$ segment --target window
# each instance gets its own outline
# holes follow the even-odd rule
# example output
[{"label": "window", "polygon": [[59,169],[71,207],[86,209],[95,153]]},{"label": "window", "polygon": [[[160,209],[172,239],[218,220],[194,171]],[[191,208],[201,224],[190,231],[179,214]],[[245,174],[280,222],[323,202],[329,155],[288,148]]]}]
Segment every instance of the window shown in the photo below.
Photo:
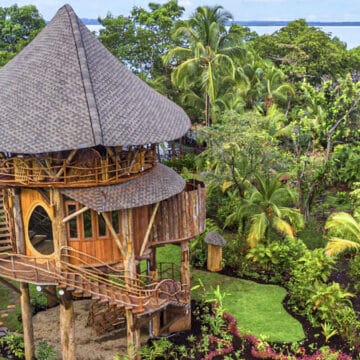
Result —
[{"label": "window", "polygon": [[35,249],[35,250],[44,255],[51,255],[54,251],[54,245],[51,219],[46,211],[42,206],[38,205],[33,211],[30,217],[28,227],[28,236],[32,245]]},{"label": "window", "polygon": [[111,217],[112,225],[116,233],[118,234],[120,233],[119,222],[119,212],[117,211],[112,211],[111,213]]},{"label": "window", "polygon": [[100,214],[98,214],[98,235],[99,237],[103,237],[107,235],[107,233],[106,224],[104,219],[102,215]]},{"label": "window", "polygon": [[[67,226],[69,238],[75,240],[73,239],[78,239],[79,235],[78,228],[78,217],[74,217],[67,222]],[[68,203],[67,206],[67,216],[72,214],[77,211],[77,207],[75,203]]]},{"label": "window", "polygon": [[91,210],[88,210],[83,213],[83,228],[84,238],[86,239],[93,238],[92,219],[92,217]]}]

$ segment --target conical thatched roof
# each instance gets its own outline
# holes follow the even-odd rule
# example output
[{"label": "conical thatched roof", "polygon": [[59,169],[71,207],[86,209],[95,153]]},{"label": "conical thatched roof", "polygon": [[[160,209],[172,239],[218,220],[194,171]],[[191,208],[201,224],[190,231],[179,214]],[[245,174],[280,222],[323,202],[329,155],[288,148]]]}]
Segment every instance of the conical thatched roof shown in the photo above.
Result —
[{"label": "conical thatched roof", "polygon": [[79,19],[69,5],[65,5],[57,13],[48,25],[25,49],[0,70],[0,151],[19,153],[39,153],[90,147],[98,145],[110,146],[125,145],[138,145],[176,139],[182,136],[190,125],[189,119],[182,109],[155,91],[133,74],[112,55],[94,36]]}]

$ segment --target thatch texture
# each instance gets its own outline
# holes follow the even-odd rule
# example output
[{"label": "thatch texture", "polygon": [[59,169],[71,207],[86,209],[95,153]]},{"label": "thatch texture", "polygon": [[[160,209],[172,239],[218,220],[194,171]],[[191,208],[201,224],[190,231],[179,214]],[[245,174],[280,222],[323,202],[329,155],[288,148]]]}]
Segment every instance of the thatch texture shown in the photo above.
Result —
[{"label": "thatch texture", "polygon": [[188,117],[180,107],[155,91],[133,74],[112,55],[95,37],[80,20],[69,5],[64,5],[47,26],[25,49],[0,70],[0,151],[19,153],[40,153],[91,147],[98,145],[111,146],[156,143],[181,137],[187,130],[190,124]]},{"label": "thatch texture", "polygon": [[181,192],[185,186],[185,180],[178,175],[175,171],[161,164],[157,164],[154,169],[141,176],[124,183],[115,185],[87,188],[82,188],[62,189],[61,192],[71,198],[83,204],[96,211],[101,212],[137,207],[154,203],[164,200]]}]

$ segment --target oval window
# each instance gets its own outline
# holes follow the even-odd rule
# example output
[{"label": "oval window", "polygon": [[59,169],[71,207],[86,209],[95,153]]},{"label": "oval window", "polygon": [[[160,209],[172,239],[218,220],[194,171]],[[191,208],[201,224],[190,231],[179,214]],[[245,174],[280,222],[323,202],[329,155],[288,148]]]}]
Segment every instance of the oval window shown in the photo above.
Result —
[{"label": "oval window", "polygon": [[37,206],[33,211],[30,218],[28,228],[28,235],[31,243],[34,248],[40,253],[44,255],[51,255],[54,251],[54,247],[52,227],[51,219],[45,209],[41,206]]}]

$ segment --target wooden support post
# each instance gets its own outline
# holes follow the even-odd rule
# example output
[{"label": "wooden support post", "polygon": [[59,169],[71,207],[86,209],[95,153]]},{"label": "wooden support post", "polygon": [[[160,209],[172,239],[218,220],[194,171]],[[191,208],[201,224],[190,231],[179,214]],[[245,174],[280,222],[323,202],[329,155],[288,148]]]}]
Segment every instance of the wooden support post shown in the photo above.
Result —
[{"label": "wooden support post", "polygon": [[133,314],[131,310],[127,309],[125,312],[126,317],[127,329],[127,342],[128,356],[130,360],[136,359],[140,359],[140,354],[139,356],[138,351],[140,348],[140,331],[139,327],[135,327],[134,315]]},{"label": "wooden support post", "polygon": [[[21,312],[23,327],[24,338],[25,356],[25,360],[31,360],[35,358],[35,353],[34,338],[31,307],[30,301],[29,288],[28,283],[20,282],[19,286],[21,294],[20,298],[21,306]],[[14,220],[16,243],[17,252],[20,254],[26,254],[25,238],[23,224],[22,219],[20,199],[20,189],[14,189],[13,196],[13,208]]]},{"label": "wooden support post", "polygon": [[141,248],[140,252],[140,256],[142,256],[146,248],[148,242],[152,227],[154,223],[156,216],[160,203],[159,201],[155,206],[152,213],[147,229]]},{"label": "wooden support post", "polygon": [[34,334],[33,329],[32,316],[30,300],[29,289],[29,284],[22,282],[20,282],[20,288],[21,294],[20,298],[21,306],[21,312],[23,328],[24,343],[25,351],[25,359],[30,360],[35,359]]},{"label": "wooden support post", "polygon": [[181,267],[180,271],[181,275],[181,282],[188,292],[188,300],[190,303],[190,274],[189,253],[189,243],[190,242],[186,241],[181,243],[181,258],[182,256],[181,263]]},{"label": "wooden support post", "polygon": [[52,189],[52,200],[54,208],[54,219],[53,230],[55,253],[55,259],[58,270],[60,270],[61,264],[60,266],[61,258],[61,248],[62,248],[67,246],[67,241],[66,226],[63,220],[65,217],[64,204],[63,197],[59,190],[60,189]]},{"label": "wooden support post", "polygon": [[183,330],[191,329],[191,307],[190,302],[191,304],[190,285],[190,274],[189,251],[189,241],[185,241],[181,243],[181,267],[180,271],[181,275],[181,282],[184,287],[185,293],[186,291],[186,296],[187,306],[185,311],[184,316],[181,322],[181,326],[177,328],[178,331]]},{"label": "wooden support post", "polygon": [[[73,302],[72,297],[70,292],[66,291],[60,299],[60,332],[62,351],[62,360],[76,360],[75,349],[75,322]],[[64,203],[62,195],[58,189],[53,189],[53,194],[52,198],[54,207],[54,224],[53,228],[55,243],[55,257],[58,271],[61,271],[61,248],[67,246],[66,227],[62,220],[64,219]]]},{"label": "wooden support post", "polygon": [[[149,329],[150,335],[151,337],[156,336],[160,336],[160,328],[161,326],[160,321],[161,311],[157,311],[153,316],[150,321],[149,324]],[[152,282],[156,282],[158,280],[158,276],[156,258],[156,248],[151,248],[151,251],[149,260],[150,279]]]},{"label": "wooden support post", "polygon": [[71,295],[67,290],[61,298],[60,307],[60,334],[61,338],[62,358],[64,360],[76,360],[75,351],[75,322],[73,301]]}]

